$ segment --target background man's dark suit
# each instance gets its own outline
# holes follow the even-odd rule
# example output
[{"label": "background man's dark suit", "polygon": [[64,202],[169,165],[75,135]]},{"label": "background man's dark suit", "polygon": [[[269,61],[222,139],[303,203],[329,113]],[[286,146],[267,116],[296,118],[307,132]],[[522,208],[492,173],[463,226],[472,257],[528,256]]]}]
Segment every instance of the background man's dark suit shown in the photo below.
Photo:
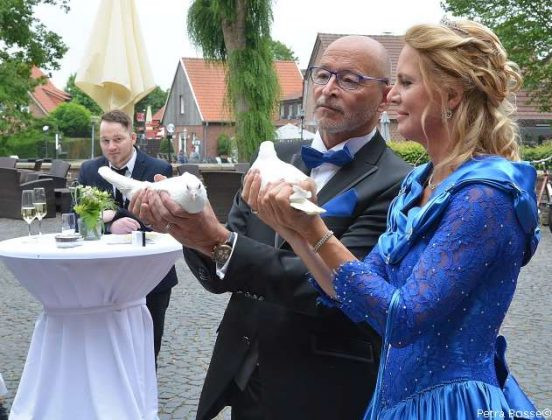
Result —
[{"label": "background man's dark suit", "polygon": [[[171,288],[178,283],[174,265],[164,278],[146,297],[146,303],[152,317],[154,332],[154,347],[156,360],[160,349],[164,326],[165,313],[170,301]],[[153,182],[154,174],[161,174],[168,177],[172,177],[172,167],[165,161],[153,158],[142,152],[137,149],[137,156],[131,177],[134,179]],[[108,160],[104,156],[86,161],[81,165],[78,182],[83,185],[89,185],[98,187],[102,190],[110,192],[113,196],[113,187],[98,174],[98,168],[109,165]],[[114,220],[123,217],[130,217],[137,220],[125,207],[129,203],[117,203],[119,207]]]},{"label": "background man's dark suit", "polygon": [[[251,377],[262,386],[262,404],[267,419],[298,420],[344,420],[361,418],[367,406],[376,380],[380,347],[380,337],[367,326],[356,326],[337,310],[316,305],[317,292],[305,279],[306,268],[285,243],[278,239],[273,231],[253,215],[238,193],[228,219],[228,228],[239,235],[223,281],[216,275],[214,263],[185,247],[184,252],[188,265],[204,287],[214,293],[233,292],[218,332],[218,336],[200,400],[197,419],[211,418],[225,405],[225,393],[232,381],[243,384],[258,361],[258,367]],[[325,218],[327,225],[357,257],[361,258],[367,254],[385,228],[387,208],[398,192],[400,182],[411,168],[387,148],[378,132],[373,139],[355,154],[354,161],[340,170],[317,195],[320,206],[343,192],[354,188],[359,197],[351,216]],[[292,164],[307,172],[299,154],[293,154]],[[278,156],[289,156],[289,145],[277,145]]]}]

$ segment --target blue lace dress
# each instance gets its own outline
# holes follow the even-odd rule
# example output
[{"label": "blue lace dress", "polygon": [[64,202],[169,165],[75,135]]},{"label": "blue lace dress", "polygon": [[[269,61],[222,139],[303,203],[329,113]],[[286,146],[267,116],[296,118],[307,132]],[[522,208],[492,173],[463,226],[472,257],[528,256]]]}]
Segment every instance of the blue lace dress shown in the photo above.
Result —
[{"label": "blue lace dress", "polygon": [[533,253],[539,238],[534,200],[535,171],[524,163],[512,163],[496,156],[466,162],[437,188],[428,202],[421,208],[417,206],[431,168],[429,164],[415,169],[404,182],[400,193],[391,206],[387,230],[371,253],[362,261],[345,263],[336,271],[333,281],[336,297],[335,301],[322,293],[321,299],[326,305],[337,306],[355,322],[367,322],[385,338],[384,354],[375,394],[365,418],[392,419],[466,419],[483,418],[482,411],[508,412],[510,407],[498,383],[494,365],[495,343],[500,326],[512,299],[520,269]]}]

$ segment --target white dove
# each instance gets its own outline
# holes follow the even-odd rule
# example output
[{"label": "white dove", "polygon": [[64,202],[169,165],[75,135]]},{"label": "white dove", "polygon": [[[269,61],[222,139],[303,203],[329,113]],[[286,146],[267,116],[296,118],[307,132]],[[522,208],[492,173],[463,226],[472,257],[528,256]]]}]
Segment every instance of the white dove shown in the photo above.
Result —
[{"label": "white dove", "polygon": [[[281,160],[277,156],[273,142],[269,141],[261,142],[258,155],[250,169],[259,169],[261,178],[261,185],[264,186],[270,182],[276,182],[282,179],[293,184],[297,184],[302,181],[308,179],[308,176],[292,165]],[[290,203],[291,207],[302,211],[310,215],[319,214],[326,212],[326,210],[316,205],[308,199],[312,196],[310,191],[305,190],[298,185],[293,185],[293,189],[294,193],[290,196]]]},{"label": "white dove", "polygon": [[174,201],[178,203],[187,213],[199,213],[204,207],[208,200],[206,190],[201,181],[195,176],[187,172],[178,177],[168,178],[161,181],[152,183],[147,181],[140,181],[120,175],[112,170],[107,166],[103,166],[98,169],[99,175],[110,183],[130,200],[136,192],[147,187],[152,190],[161,191],[166,191]]}]

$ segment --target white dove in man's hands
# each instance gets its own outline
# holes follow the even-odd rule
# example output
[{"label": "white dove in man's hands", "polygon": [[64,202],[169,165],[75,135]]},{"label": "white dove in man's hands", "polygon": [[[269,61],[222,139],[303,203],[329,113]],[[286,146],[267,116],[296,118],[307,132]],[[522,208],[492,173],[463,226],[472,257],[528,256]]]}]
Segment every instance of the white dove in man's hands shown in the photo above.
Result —
[{"label": "white dove in man's hands", "polygon": [[180,176],[166,179],[153,183],[145,181],[140,181],[120,175],[106,166],[98,168],[98,173],[106,180],[116,187],[123,194],[130,200],[136,192],[147,187],[152,190],[161,191],[166,191],[174,201],[178,203],[187,213],[199,213],[204,207],[208,200],[206,190],[201,181],[194,175],[186,172]]},{"label": "white dove in man's hands", "polygon": [[282,179],[287,182],[294,184],[293,188],[294,192],[290,197],[290,205],[294,208],[302,211],[310,215],[323,214],[326,210],[318,206],[309,200],[312,196],[311,192],[303,189],[298,184],[302,181],[307,180],[308,176],[292,165],[281,160],[277,156],[273,142],[269,141],[264,141],[260,146],[258,155],[250,169],[258,169],[261,177],[261,187],[265,186],[268,182],[276,182]]}]

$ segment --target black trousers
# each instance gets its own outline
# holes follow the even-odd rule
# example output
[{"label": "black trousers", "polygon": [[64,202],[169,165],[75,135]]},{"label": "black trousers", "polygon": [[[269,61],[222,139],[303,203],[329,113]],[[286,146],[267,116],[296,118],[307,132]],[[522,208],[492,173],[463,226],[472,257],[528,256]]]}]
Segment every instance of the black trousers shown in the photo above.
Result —
[{"label": "black trousers", "polygon": [[4,406],[3,407],[3,402],[1,398],[0,399],[0,420],[8,420],[8,415],[6,410]]},{"label": "black trousers", "polygon": [[262,401],[262,385],[257,367],[253,372],[244,390],[243,391],[232,381],[227,392],[229,398],[229,402],[231,406],[231,420],[260,420],[264,419],[263,411],[261,403]]},{"label": "black trousers", "polygon": [[170,287],[167,291],[156,293],[151,293],[146,296],[146,305],[151,315],[153,323],[154,347],[156,366],[157,368],[157,357],[159,353],[164,329],[165,314],[169,304],[171,293]]},{"label": "black trousers", "polygon": [[217,399],[212,405],[209,411],[201,418],[196,419],[203,420],[212,419],[218,415],[224,407],[231,406],[231,420],[265,420],[262,405],[262,385],[257,367],[253,372],[243,392],[232,379],[226,389]]}]

